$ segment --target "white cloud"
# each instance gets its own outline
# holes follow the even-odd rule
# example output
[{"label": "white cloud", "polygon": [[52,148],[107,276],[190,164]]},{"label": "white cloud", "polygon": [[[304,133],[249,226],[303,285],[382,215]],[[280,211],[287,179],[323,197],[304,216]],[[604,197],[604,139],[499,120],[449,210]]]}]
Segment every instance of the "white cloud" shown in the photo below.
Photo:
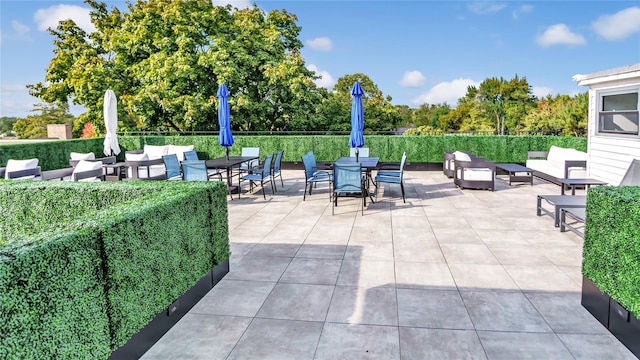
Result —
[{"label": "white cloud", "polygon": [[477,14],[482,15],[498,12],[505,8],[507,5],[503,3],[499,3],[487,1],[475,1],[477,2],[472,2],[467,5],[468,9],[472,12]]},{"label": "white cloud", "polygon": [[332,40],[327,37],[320,37],[313,39],[309,40],[306,42],[309,47],[314,50],[321,51],[330,51],[332,48]]},{"label": "white cloud", "polygon": [[549,95],[553,95],[554,91],[552,88],[543,86],[533,86],[532,89],[532,94],[539,98],[537,99],[541,99]]},{"label": "white cloud", "polygon": [[12,23],[12,27],[15,32],[17,36],[22,38],[27,37],[27,33],[30,31],[29,27],[13,19]]},{"label": "white cloud", "polygon": [[252,2],[248,0],[212,0],[212,5],[217,6],[225,6],[230,3],[233,7],[240,9],[246,9],[251,7],[252,6]]},{"label": "white cloud", "polygon": [[600,16],[599,18],[592,23],[592,27],[596,33],[607,40],[621,40],[636,32],[640,32],[640,7],[632,7],[619,11],[617,14]]},{"label": "white cloud", "polygon": [[529,13],[533,11],[533,6],[531,5],[530,5],[525,4],[521,5],[516,9],[512,12],[512,16],[514,19],[518,19],[522,14]]},{"label": "white cloud", "polygon": [[453,107],[456,106],[459,98],[464,97],[467,92],[467,88],[470,86],[474,86],[478,87],[481,83],[470,79],[461,79],[456,79],[450,82],[442,82],[431,88],[428,92],[424,93],[413,99],[410,101],[415,105],[421,105],[425,103],[432,104],[437,104],[446,103]]},{"label": "white cloud", "polygon": [[60,4],[44,9],[37,10],[34,15],[34,20],[38,26],[38,30],[45,31],[49,28],[56,28],[61,20],[72,19],[76,24],[76,25],[88,33],[96,31],[96,30],[90,19],[90,9],[81,6]]},{"label": "white cloud", "polygon": [[307,69],[314,72],[321,77],[315,81],[315,84],[319,87],[323,87],[328,89],[332,88],[335,83],[334,79],[329,72],[319,70],[317,66],[313,64],[309,64],[308,66],[307,64]]},{"label": "white cloud", "polygon": [[551,26],[546,29],[544,33],[536,38],[536,42],[543,47],[547,47],[555,45],[582,45],[586,43],[585,39],[582,35],[573,33],[566,24],[557,24]]},{"label": "white cloud", "polygon": [[404,73],[403,77],[400,82],[400,85],[404,87],[418,88],[423,86],[425,81],[425,77],[423,75],[420,71],[415,70],[413,71],[408,71]]}]

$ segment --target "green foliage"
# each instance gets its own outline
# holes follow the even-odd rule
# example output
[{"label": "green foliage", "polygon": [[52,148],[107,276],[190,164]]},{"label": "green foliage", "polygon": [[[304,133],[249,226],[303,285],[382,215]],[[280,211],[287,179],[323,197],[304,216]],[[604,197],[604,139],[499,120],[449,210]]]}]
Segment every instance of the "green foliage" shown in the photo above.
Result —
[{"label": "green foliage", "polygon": [[571,97],[567,95],[557,95],[554,97],[548,96],[538,101],[537,109],[526,115],[523,120],[524,125],[527,129],[548,131],[557,130],[562,130],[562,135],[575,136],[587,136],[588,102],[588,93],[584,92]]},{"label": "green foliage", "polygon": [[334,91],[328,94],[324,105],[318,110],[326,120],[325,127],[317,130],[351,131],[351,113],[352,99],[351,90],[355,81],[359,81],[364,92],[362,99],[365,118],[365,131],[370,130],[382,131],[395,129],[402,122],[402,116],[398,108],[392,105],[390,96],[385,96],[377,86],[367,75],[360,73],[348,75],[339,78],[334,86]]},{"label": "green foliage", "polygon": [[0,117],[0,134],[5,134],[9,135],[13,130],[13,127],[14,123],[19,119],[15,117],[10,117],[2,116],[4,117]]},{"label": "green foliage", "polygon": [[220,83],[226,83],[230,92],[231,127],[235,130],[287,130],[289,122],[312,115],[321,97],[313,81],[317,76],[306,68],[300,53],[302,43],[298,38],[301,28],[296,24],[297,18],[284,10],[265,13],[256,6],[246,9],[217,6],[206,0],[182,1],[152,0],[129,3],[126,13],[115,7],[108,11],[105,4],[87,0],[92,9],[91,17],[97,31],[88,35],[71,20],[62,21],[50,34],[54,37],[55,55],[48,67],[44,82],[29,86],[31,94],[49,102],[71,99],[89,109],[82,117],[82,124],[92,122],[101,134],[104,130],[102,113],[104,91],[110,88],[118,95],[119,129],[134,128],[146,130],[175,130],[179,132],[217,130],[217,88]]},{"label": "green foliage", "polygon": [[0,181],[0,210],[3,214],[0,229],[4,241],[0,248],[0,320],[3,324],[0,345],[0,358],[105,358],[193,285],[214,266],[229,257],[226,194],[225,184],[218,182],[143,182],[87,183]]},{"label": "green foliage", "polygon": [[33,112],[39,112],[39,114],[28,115],[26,118],[21,118],[13,123],[13,130],[19,138],[27,139],[47,138],[47,124],[60,124],[73,123],[74,117],[68,111],[68,105],[64,104],[52,105],[36,104]]},{"label": "green foliage", "polygon": [[[79,152],[83,153],[92,152],[98,157],[103,156],[103,142],[104,138],[92,138],[90,139],[80,139],[64,140],[48,141],[33,143],[9,144],[0,146],[0,167],[4,167],[9,159],[24,159],[39,158],[39,164],[43,171],[69,167],[70,152]],[[124,152],[121,157],[124,159]]]},{"label": "green foliage", "polygon": [[[501,136],[497,135],[485,136],[452,135],[408,136],[365,135],[365,147],[370,148],[371,155],[380,157],[381,161],[397,161],[405,150],[410,162],[426,162],[437,163],[442,161],[443,153],[457,150],[470,151],[491,161],[525,163],[528,151],[547,151],[553,145],[586,151],[588,139],[579,137],[549,136]],[[349,135],[289,136],[268,135],[270,136],[234,136],[235,143],[230,149],[230,155],[241,155],[241,147],[259,147],[262,160],[267,154],[284,150],[283,162],[300,162],[302,154],[313,150],[317,161],[330,162],[349,154]],[[0,146],[0,164],[5,164],[8,159],[24,159],[38,157],[43,170],[68,167],[69,152],[95,152],[98,156],[102,151],[102,137],[84,140],[72,140],[30,144],[20,144]],[[123,160],[125,151],[140,150],[145,144],[158,145],[193,145],[202,160],[225,156],[225,149],[218,144],[217,136],[120,136],[119,140],[122,152],[118,155],[118,159]]]},{"label": "green foliage", "polygon": [[607,187],[601,186],[590,189],[587,198],[585,233],[583,249],[583,275],[594,282],[600,290],[607,294],[637,316],[640,312],[640,187]]}]

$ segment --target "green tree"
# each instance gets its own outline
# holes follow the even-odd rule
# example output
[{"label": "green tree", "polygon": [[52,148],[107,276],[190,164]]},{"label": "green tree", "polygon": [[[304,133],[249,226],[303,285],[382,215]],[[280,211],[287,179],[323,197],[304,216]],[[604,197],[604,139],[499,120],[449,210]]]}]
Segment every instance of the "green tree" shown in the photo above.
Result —
[{"label": "green tree", "polygon": [[[479,126],[485,128],[493,127],[496,132],[504,134],[506,130],[515,130],[522,127],[522,122],[528,111],[534,108],[537,100],[532,94],[532,90],[525,77],[521,78],[516,74],[514,78],[508,81],[502,77],[498,78],[495,77],[486,79],[477,87],[471,86],[468,89],[463,101],[468,102],[476,100],[479,107],[484,113],[483,117],[486,123],[483,124],[482,119],[475,119],[473,127]],[[488,125],[493,121],[493,126]]]},{"label": "green tree", "polygon": [[180,132],[217,129],[217,88],[220,83],[226,83],[230,91],[231,123],[234,130],[286,130],[290,121],[297,117],[310,116],[321,99],[314,83],[315,74],[307,69],[300,55],[302,44],[298,38],[300,27],[296,25],[297,18],[284,10],[265,13],[256,7],[239,10],[230,7],[214,7],[209,0],[182,1],[152,0],[128,3],[128,12],[121,12],[116,7],[109,11],[104,3],[86,0],[92,9],[91,17],[97,31],[88,35],[70,20],[62,21],[57,28],[49,31],[54,37],[55,54],[45,76],[46,83],[30,84],[31,94],[47,101],[60,101],[71,98],[74,103],[84,105],[88,110],[80,119],[80,123],[92,122],[101,132],[104,128],[102,116],[102,98],[106,89],[112,88],[118,96],[120,125],[136,127],[140,129],[172,129]]},{"label": "green tree", "polygon": [[74,117],[68,111],[68,106],[65,102],[61,104],[35,104],[32,112],[39,112],[39,114],[28,115],[27,117],[18,119],[13,125],[13,129],[19,138],[25,139],[46,138],[47,136],[47,124],[69,124],[73,123]]},{"label": "green tree", "polygon": [[447,103],[439,104],[429,104],[425,103],[413,111],[413,121],[414,125],[419,126],[427,125],[434,129],[438,129],[440,125],[440,117],[447,114],[451,111],[451,107]]},{"label": "green tree", "polygon": [[557,95],[553,98],[550,94],[544,98],[539,100],[537,108],[528,114],[523,121],[525,128],[529,130],[555,133],[559,132],[563,135],[570,136],[586,136],[587,132],[588,110],[588,93],[584,92],[571,97],[567,95]]},{"label": "green tree", "polygon": [[327,107],[320,110],[323,118],[328,120],[329,130],[349,131],[351,128],[351,107],[352,101],[351,90],[355,81],[359,81],[364,93],[362,99],[363,103],[365,122],[365,131],[386,131],[394,129],[402,122],[402,116],[399,110],[391,104],[391,96],[385,96],[375,83],[367,75],[360,73],[356,73],[340,77],[337,81],[327,100]]},{"label": "green tree", "polygon": [[4,116],[0,118],[0,134],[10,134],[13,130],[13,124],[19,119],[15,117],[8,117]]}]

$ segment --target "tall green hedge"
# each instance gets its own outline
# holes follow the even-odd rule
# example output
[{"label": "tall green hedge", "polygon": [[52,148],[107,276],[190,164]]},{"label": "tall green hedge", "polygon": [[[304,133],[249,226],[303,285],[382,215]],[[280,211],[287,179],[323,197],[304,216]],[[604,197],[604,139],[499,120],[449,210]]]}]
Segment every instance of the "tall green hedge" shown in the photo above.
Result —
[{"label": "tall green hedge", "polygon": [[[443,159],[443,152],[460,150],[472,152],[491,161],[502,162],[525,163],[527,158],[527,151],[546,151],[553,145],[586,151],[587,138],[548,136],[478,136],[456,135],[428,136],[365,136],[365,146],[370,148],[371,156],[378,156],[383,161],[399,161],[403,152],[407,151],[407,162],[412,163],[441,163]],[[234,136],[235,143],[230,149],[230,155],[240,155],[242,147],[259,147],[262,159],[266,154],[284,150],[283,162],[300,162],[303,154],[311,150],[318,161],[327,162],[349,154],[349,137],[345,135],[305,136],[291,136],[274,135],[270,136]],[[69,140],[30,144],[0,145],[0,166],[5,166],[7,159],[22,159],[38,157],[43,170],[68,167],[69,152],[94,152],[98,157],[102,156],[102,139],[90,139],[86,140]],[[225,155],[225,148],[218,145],[217,136],[120,136],[119,140],[122,151],[118,156],[118,160],[124,160],[124,151],[142,149],[145,144],[158,145],[193,145],[201,157],[205,159],[220,157]]]},{"label": "tall green hedge", "polygon": [[637,316],[640,315],[640,187],[609,187],[601,186],[590,189],[587,198],[587,205],[583,257],[583,275],[594,282],[599,288]]},{"label": "tall green hedge", "polygon": [[138,182],[96,183],[0,181],[0,207],[3,217],[0,221],[0,324],[0,358],[50,359],[55,358],[99,359],[107,357],[209,271],[229,256],[226,193],[225,183],[217,182]]}]

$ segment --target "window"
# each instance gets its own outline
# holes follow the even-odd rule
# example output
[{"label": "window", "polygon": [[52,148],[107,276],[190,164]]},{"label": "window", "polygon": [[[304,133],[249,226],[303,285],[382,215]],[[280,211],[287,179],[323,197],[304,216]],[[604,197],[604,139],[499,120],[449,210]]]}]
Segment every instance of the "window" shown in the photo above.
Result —
[{"label": "window", "polygon": [[605,93],[601,93],[600,100],[598,118],[598,133],[605,133],[635,135],[639,135],[640,124],[638,88],[630,91],[613,93],[611,92]]}]

